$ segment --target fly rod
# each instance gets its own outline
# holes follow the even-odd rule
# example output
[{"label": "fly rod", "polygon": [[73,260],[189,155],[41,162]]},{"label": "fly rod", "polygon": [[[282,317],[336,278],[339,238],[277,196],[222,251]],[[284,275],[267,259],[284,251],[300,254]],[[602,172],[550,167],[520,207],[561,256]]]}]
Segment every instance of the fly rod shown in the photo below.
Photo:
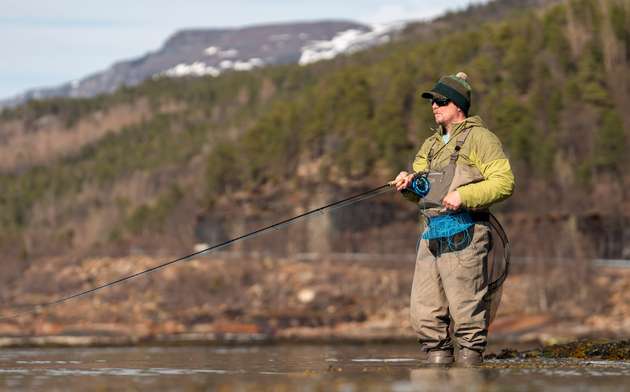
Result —
[{"label": "fly rod", "polygon": [[322,214],[328,212],[374,197],[378,195],[393,190],[391,182],[381,186],[323,206],[253,231],[243,235],[233,238],[199,251],[171,260],[150,268],[128,275],[107,283],[100,285],[48,302],[31,305],[25,305],[26,309],[8,316],[0,317],[0,320],[12,318],[25,314],[35,312],[45,308],[60,304],[105,288],[113,286],[132,279],[142,275],[150,273],[176,263],[228,246],[239,241],[254,237],[271,230],[276,230],[293,223],[303,218],[309,217],[318,213]]}]

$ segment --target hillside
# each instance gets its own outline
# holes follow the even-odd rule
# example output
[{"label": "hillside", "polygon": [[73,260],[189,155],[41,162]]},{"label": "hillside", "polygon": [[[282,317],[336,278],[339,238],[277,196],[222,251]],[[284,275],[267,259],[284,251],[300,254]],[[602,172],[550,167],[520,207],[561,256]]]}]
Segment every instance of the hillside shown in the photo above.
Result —
[{"label": "hillside", "polygon": [[[210,77],[178,79],[161,78],[95,98],[39,100],[2,112],[0,120],[0,246],[3,256],[0,294],[6,304],[12,302],[12,290],[25,284],[18,277],[49,264],[53,256],[61,269],[89,257],[140,254],[155,256],[189,253],[197,242],[214,243],[389,181],[407,165],[432,124],[430,107],[417,96],[419,91],[429,87],[443,74],[466,70],[475,91],[472,108],[503,141],[517,176],[516,195],[496,209],[509,230],[515,256],[536,258],[532,270],[548,271],[555,258],[630,257],[627,241],[630,205],[625,191],[630,183],[626,150],[630,131],[630,0],[574,0],[477,19],[472,24],[466,11],[435,21],[439,34],[427,34],[427,24],[409,27],[396,42],[330,61],[305,66],[287,65]],[[375,254],[412,253],[417,233],[415,207],[392,195],[295,226],[287,237],[257,238],[234,248],[240,252],[255,252],[287,257],[299,253],[370,253]],[[52,296],[49,285],[63,289],[45,280],[29,288]],[[462,28],[440,29],[446,22]]]}]

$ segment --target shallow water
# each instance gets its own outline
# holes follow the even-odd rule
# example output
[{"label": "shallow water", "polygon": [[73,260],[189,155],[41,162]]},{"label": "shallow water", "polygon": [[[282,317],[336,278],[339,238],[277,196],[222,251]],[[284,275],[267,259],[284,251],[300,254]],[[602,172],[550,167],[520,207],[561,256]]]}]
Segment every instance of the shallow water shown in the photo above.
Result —
[{"label": "shallow water", "polygon": [[576,391],[598,390],[615,391],[630,390],[630,362],[620,361],[534,360],[489,360],[482,367],[437,369],[425,367],[418,357],[417,348],[412,345],[281,345],[277,346],[82,348],[72,349],[0,349],[0,390],[62,391],[71,390],[173,390],[196,391],[338,391],[343,392],[366,391],[444,391],[459,390],[482,391],[535,391],[539,390]]}]

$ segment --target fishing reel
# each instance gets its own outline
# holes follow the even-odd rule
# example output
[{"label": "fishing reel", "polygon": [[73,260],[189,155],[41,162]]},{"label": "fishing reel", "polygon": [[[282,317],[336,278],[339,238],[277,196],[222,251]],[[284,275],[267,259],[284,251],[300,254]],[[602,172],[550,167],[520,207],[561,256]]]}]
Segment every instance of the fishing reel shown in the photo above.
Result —
[{"label": "fishing reel", "polygon": [[415,194],[421,198],[424,198],[430,191],[431,185],[426,173],[417,173],[413,178],[408,188],[410,190]]}]

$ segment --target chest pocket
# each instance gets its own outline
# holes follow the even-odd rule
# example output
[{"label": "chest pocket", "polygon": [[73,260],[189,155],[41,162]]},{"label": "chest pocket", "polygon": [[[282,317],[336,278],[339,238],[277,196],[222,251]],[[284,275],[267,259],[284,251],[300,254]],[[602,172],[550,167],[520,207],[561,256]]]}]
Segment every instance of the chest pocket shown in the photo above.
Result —
[{"label": "chest pocket", "polygon": [[465,164],[460,164],[455,166],[453,178],[448,191],[450,192],[455,190],[459,187],[465,185],[477,182],[484,180],[484,178],[480,171],[476,167]]}]

